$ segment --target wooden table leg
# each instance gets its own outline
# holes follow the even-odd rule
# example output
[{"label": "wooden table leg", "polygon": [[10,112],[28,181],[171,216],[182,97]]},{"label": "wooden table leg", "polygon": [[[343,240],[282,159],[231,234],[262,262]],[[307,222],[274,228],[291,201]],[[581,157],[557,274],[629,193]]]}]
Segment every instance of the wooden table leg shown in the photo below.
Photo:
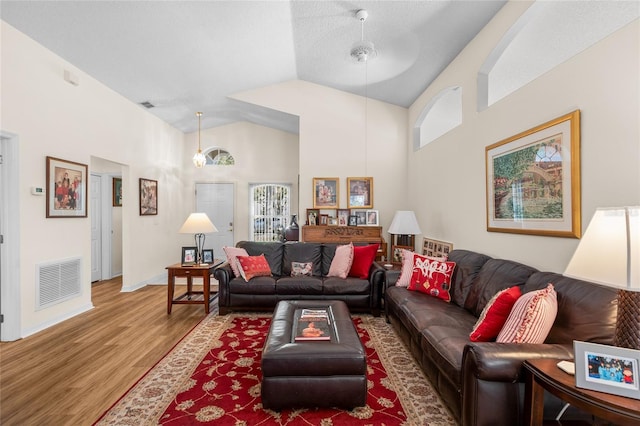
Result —
[{"label": "wooden table leg", "polygon": [[174,273],[170,270],[169,269],[168,278],[168,299],[167,314],[171,314],[172,306],[174,291],[175,277]]},{"label": "wooden table leg", "polygon": [[209,308],[210,284],[210,274],[208,270],[207,270],[203,276],[203,296],[205,308],[205,314],[209,314],[210,309]]},{"label": "wooden table leg", "polygon": [[539,426],[543,424],[544,408],[544,388],[538,384],[533,374],[528,373],[526,378],[525,387],[525,399],[524,404],[525,424],[531,426]]}]

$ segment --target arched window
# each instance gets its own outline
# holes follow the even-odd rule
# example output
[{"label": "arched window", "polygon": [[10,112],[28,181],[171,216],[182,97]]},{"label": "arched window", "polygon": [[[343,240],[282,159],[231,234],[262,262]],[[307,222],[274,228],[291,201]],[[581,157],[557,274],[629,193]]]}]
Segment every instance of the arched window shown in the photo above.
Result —
[{"label": "arched window", "polygon": [[478,74],[478,111],[483,110],[505,97],[634,20],[640,15],[640,9],[636,1],[535,1],[504,36],[485,60]]},{"label": "arched window", "polygon": [[219,148],[213,148],[205,153],[206,161],[206,165],[234,165],[235,161],[232,155],[227,151],[223,149]]},{"label": "arched window", "polygon": [[418,150],[462,123],[462,88],[459,86],[445,88],[433,98],[426,106],[416,121],[414,128],[414,150]]}]

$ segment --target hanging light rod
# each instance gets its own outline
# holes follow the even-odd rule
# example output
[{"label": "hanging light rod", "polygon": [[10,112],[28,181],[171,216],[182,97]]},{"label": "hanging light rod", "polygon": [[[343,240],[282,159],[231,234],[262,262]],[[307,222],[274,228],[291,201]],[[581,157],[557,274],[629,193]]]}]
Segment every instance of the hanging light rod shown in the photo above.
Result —
[{"label": "hanging light rod", "polygon": [[368,13],[366,9],[361,9],[356,12],[356,18],[360,21],[361,25],[361,40],[355,43],[351,49],[350,55],[355,61],[365,63],[369,60],[374,58],[377,56],[377,52],[373,43],[364,39],[364,23],[368,17]]},{"label": "hanging light rod", "polygon": [[193,160],[195,167],[199,168],[203,168],[206,163],[206,158],[202,152],[201,147],[201,120],[202,112],[196,112],[196,116],[198,117],[198,152],[194,155]]}]

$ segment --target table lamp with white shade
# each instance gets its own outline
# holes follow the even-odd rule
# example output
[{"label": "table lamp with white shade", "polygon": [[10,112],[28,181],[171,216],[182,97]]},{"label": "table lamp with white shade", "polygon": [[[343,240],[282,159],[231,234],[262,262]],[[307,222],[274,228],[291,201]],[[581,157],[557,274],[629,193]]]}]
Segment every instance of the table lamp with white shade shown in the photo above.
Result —
[{"label": "table lamp with white shade", "polygon": [[618,310],[614,342],[615,346],[640,350],[640,206],[633,207],[598,208],[565,271],[566,276],[618,288]]},{"label": "table lamp with white shade", "polygon": [[202,255],[205,239],[205,234],[208,233],[218,232],[217,228],[214,225],[209,218],[206,213],[191,213],[180,229],[178,233],[187,234],[193,234],[197,249],[197,256],[196,263],[201,264],[203,259]]}]

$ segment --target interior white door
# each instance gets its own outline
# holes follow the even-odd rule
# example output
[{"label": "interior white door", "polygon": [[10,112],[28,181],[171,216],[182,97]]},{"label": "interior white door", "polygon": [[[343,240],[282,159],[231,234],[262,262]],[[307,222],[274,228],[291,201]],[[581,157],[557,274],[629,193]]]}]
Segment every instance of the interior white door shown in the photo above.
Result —
[{"label": "interior white door", "polygon": [[234,183],[196,183],[196,212],[202,212],[206,213],[217,229],[216,233],[207,234],[204,246],[204,248],[213,249],[215,258],[220,259],[224,259],[223,246],[234,246]]},{"label": "interior white door", "polygon": [[90,198],[89,212],[91,220],[91,281],[94,282],[102,279],[102,239],[101,235],[102,227],[101,221],[102,217],[101,212],[101,194],[102,176],[91,174]]}]

